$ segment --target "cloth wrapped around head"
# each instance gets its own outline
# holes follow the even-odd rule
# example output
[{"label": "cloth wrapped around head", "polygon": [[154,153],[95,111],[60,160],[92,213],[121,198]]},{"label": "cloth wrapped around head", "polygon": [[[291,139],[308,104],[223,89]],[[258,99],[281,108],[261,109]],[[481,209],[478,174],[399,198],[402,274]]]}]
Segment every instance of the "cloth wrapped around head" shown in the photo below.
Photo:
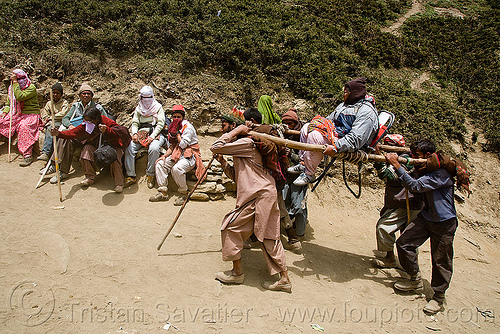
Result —
[{"label": "cloth wrapped around head", "polygon": [[141,88],[139,96],[140,100],[137,107],[137,111],[144,117],[153,117],[153,124],[157,124],[156,123],[158,116],[158,112],[162,106],[155,100],[152,87],[146,85]]},{"label": "cloth wrapped around head", "polygon": [[272,101],[271,97],[267,95],[264,95],[259,98],[258,105],[258,110],[262,115],[262,124],[277,124],[281,123],[281,119],[274,111],[272,105]]},{"label": "cloth wrapped around head", "polygon": [[348,97],[345,101],[344,103],[347,105],[352,105],[354,104],[365,97],[367,92],[366,87],[366,79],[364,78],[356,78],[356,79],[349,81],[345,83],[345,87],[349,88],[350,93]]},{"label": "cloth wrapped around head", "polygon": [[19,83],[21,90],[23,90],[27,88],[31,83],[31,81],[28,76],[23,70],[19,69],[12,70],[14,74],[16,74],[18,84]]},{"label": "cloth wrapped around head", "polygon": [[181,130],[182,126],[182,119],[178,118],[174,118],[168,128],[168,140],[172,145],[176,145],[178,144],[177,137],[177,133]]}]

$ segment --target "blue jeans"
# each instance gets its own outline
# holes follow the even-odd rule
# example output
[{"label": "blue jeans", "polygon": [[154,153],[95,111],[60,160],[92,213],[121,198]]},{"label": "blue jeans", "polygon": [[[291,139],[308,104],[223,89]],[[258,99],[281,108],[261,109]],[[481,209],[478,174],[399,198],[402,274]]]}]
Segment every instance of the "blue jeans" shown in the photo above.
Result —
[{"label": "blue jeans", "polygon": [[282,191],[284,200],[290,217],[290,219],[294,220],[294,225],[296,232],[297,236],[303,236],[305,233],[305,227],[307,223],[307,195],[308,185],[302,186],[297,186],[292,183],[286,183]]},{"label": "blue jeans", "polygon": [[[52,125],[50,124],[46,127],[45,131],[45,135],[43,145],[41,152],[46,154],[50,157],[52,155],[53,149],[53,138],[51,134],[50,133],[51,128],[52,130]],[[59,129],[60,123],[55,123],[57,129],[58,127]]]},{"label": "blue jeans", "polygon": [[[146,176],[155,176],[155,162],[160,156],[162,146],[165,145],[166,141],[165,137],[161,134],[158,139],[153,140],[149,145],[148,150],[148,161],[146,171]],[[138,151],[143,147],[140,143],[136,143],[131,141],[129,146],[125,149],[124,160],[124,164],[126,172],[126,176],[132,177],[136,177],[135,164],[135,158]]]}]

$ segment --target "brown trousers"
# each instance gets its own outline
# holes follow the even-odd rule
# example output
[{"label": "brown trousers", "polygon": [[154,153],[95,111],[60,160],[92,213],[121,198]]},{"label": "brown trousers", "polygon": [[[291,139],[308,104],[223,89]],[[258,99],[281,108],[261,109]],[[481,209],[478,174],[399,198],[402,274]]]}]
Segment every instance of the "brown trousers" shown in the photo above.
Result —
[{"label": "brown trousers", "polygon": [[431,287],[434,291],[436,300],[443,300],[446,289],[449,287],[453,270],[452,266],[453,258],[453,241],[458,222],[456,218],[437,223],[430,222],[426,220],[419,214],[416,219],[408,225],[396,242],[399,260],[401,265],[409,275],[416,275],[419,271],[416,249],[422,245],[426,240],[430,238],[432,266],[432,272]]},{"label": "brown trousers", "polygon": [[[242,207],[242,211],[237,214],[235,219],[227,224],[225,228],[221,230],[222,250],[223,261],[233,261],[241,259],[241,252],[243,248],[243,242],[251,236],[254,232],[255,214],[255,200],[252,204]],[[271,275],[274,275],[287,270],[285,254],[283,246],[280,239],[276,240],[264,239],[261,246],[268,269]],[[225,217],[224,222],[229,217]],[[231,214],[235,214],[232,210]]]},{"label": "brown trousers", "polygon": [[[92,180],[94,180],[98,169],[94,162],[94,151],[97,149],[92,145],[86,144],[82,149],[80,160],[86,177]],[[124,178],[123,174],[122,165],[123,150],[120,148],[114,147],[117,153],[117,160],[113,162],[110,166],[111,175],[113,179],[116,186],[123,186],[124,182]]]}]

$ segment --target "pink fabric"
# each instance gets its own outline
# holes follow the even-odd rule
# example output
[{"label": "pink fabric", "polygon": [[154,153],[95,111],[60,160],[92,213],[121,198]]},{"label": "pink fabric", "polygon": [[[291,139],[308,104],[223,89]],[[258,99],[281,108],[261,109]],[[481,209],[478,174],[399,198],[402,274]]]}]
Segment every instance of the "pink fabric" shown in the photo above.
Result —
[{"label": "pink fabric", "polygon": [[[17,131],[18,135],[18,148],[20,152],[25,158],[31,156],[33,146],[38,140],[39,132],[42,125],[41,119],[39,114],[24,114],[20,113],[18,114],[14,114],[12,118],[12,126],[10,135],[13,136]],[[0,134],[8,138],[9,136],[10,113],[4,118],[0,120]]]},{"label": "pink fabric", "polygon": [[[241,259],[241,252],[243,248],[243,242],[251,236],[254,231],[255,217],[255,212],[256,200],[252,202],[240,209],[236,219],[227,223],[225,228],[221,231],[222,251],[222,256],[224,261],[233,261]],[[281,240],[263,239],[261,246],[267,267],[271,275],[277,274],[287,270],[286,259],[284,249]],[[231,216],[232,210],[226,217]]]},{"label": "pink fabric", "polygon": [[20,86],[21,90],[23,90],[25,89],[32,83],[28,76],[23,70],[19,69],[16,69],[12,71],[14,72],[12,73],[16,74],[17,80]]},{"label": "pink fabric", "polygon": [[[314,175],[318,166],[323,158],[323,154],[321,152],[307,151],[300,151],[299,154],[300,158],[304,161],[304,163],[306,170],[306,174],[310,175]],[[315,130],[309,133],[308,132],[308,122],[301,128],[300,142],[311,144],[319,145],[323,145],[332,144],[321,133]]]}]

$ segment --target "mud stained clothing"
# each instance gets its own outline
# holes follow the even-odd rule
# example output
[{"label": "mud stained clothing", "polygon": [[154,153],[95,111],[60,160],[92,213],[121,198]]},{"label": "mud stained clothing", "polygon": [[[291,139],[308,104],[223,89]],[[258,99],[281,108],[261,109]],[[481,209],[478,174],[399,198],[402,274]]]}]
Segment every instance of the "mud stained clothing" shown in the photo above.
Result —
[{"label": "mud stained clothing", "polygon": [[223,259],[227,261],[233,261],[241,258],[241,251],[243,247],[243,242],[253,233],[263,245],[264,254],[270,273],[274,274],[286,270],[286,261],[283,246],[280,239],[280,213],[277,202],[277,192],[274,178],[263,166],[262,157],[251,138],[240,138],[233,142],[230,133],[221,136],[211,147],[212,153],[232,155],[234,166],[226,168],[225,173],[235,181],[237,189],[236,207],[224,217],[221,228]]}]

